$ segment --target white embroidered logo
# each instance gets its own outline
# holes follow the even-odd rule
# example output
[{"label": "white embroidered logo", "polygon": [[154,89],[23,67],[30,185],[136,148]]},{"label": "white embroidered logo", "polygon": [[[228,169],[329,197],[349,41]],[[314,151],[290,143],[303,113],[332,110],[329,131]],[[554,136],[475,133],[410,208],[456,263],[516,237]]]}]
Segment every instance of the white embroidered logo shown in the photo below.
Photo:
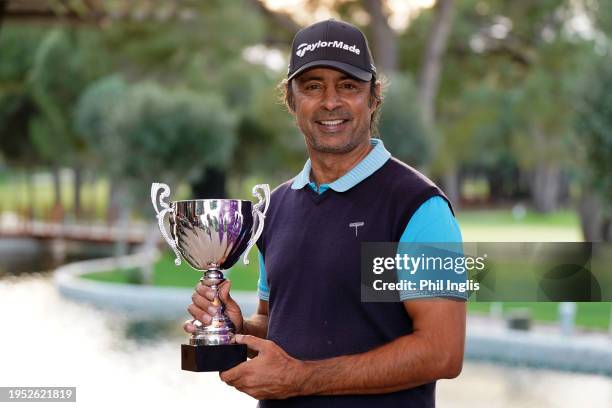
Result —
[{"label": "white embroidered logo", "polygon": [[349,224],[349,227],[354,227],[355,229],[355,235],[357,238],[358,234],[358,228],[363,226],[366,224],[362,221],[358,222],[353,222]]},{"label": "white embroidered logo", "polygon": [[303,57],[307,51],[313,51],[319,48],[331,47],[338,48],[355,53],[356,55],[360,55],[360,49],[355,45],[349,46],[348,44],[344,44],[343,41],[319,41],[315,43],[302,43],[297,47],[296,54],[299,57]]}]

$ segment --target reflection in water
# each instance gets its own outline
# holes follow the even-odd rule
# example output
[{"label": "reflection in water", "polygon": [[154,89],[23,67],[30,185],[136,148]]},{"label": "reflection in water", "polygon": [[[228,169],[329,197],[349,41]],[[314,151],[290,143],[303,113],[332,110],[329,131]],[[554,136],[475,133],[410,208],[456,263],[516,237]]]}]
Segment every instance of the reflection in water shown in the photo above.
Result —
[{"label": "reflection in water", "polygon": [[[0,280],[0,324],[2,328],[0,347],[0,386],[76,386],[79,406],[96,407],[119,403],[123,406],[131,403],[141,406],[145,404],[179,406],[183,404],[208,406],[255,407],[255,401],[221,382],[216,373],[193,373],[180,370],[179,344],[187,339],[180,329],[180,322],[173,323],[129,322],[125,317],[64,300],[56,293],[49,276],[30,274],[17,277],[6,277]],[[612,407],[612,379],[604,377],[519,368],[502,367],[484,363],[466,363],[462,374],[458,379],[439,382],[437,394],[439,407],[580,407]]]},{"label": "reflection in water", "polygon": [[176,329],[177,325],[176,322],[158,321],[127,321],[123,333],[126,338],[142,345],[146,343],[150,345],[164,340],[168,337],[169,333]]},{"label": "reflection in water", "polygon": [[73,262],[81,260],[112,256],[114,249],[114,244],[102,243],[87,243],[72,241],[49,241],[26,238],[10,238],[0,237],[0,278],[9,275],[16,275],[33,271],[51,270],[65,263]]},{"label": "reflection in water", "polygon": [[153,341],[135,341],[134,332],[143,333],[142,329],[134,329],[123,316],[100,311],[59,298],[49,277],[34,275],[0,279],[0,322],[2,329],[0,352],[0,385],[5,386],[76,386],[78,406],[95,407],[107,407],[111,404],[142,406],[148,404],[175,406],[197,404],[203,406],[254,406],[256,401],[221,382],[216,373],[193,373],[180,370],[180,343],[188,338],[180,332],[180,323],[175,324],[177,330]]}]

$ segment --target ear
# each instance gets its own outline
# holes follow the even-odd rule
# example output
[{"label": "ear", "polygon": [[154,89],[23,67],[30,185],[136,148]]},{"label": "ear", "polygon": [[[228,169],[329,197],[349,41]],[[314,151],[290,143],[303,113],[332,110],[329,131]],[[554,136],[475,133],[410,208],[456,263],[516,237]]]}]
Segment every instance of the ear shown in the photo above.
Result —
[{"label": "ear", "polygon": [[285,92],[286,98],[285,102],[287,107],[289,111],[292,115],[295,115],[295,95],[293,87],[293,82],[295,81],[288,81],[285,85]]},{"label": "ear", "polygon": [[380,104],[382,88],[381,80],[377,80],[376,79],[374,92],[376,96],[373,101],[370,102],[370,112],[371,114],[377,109]]}]

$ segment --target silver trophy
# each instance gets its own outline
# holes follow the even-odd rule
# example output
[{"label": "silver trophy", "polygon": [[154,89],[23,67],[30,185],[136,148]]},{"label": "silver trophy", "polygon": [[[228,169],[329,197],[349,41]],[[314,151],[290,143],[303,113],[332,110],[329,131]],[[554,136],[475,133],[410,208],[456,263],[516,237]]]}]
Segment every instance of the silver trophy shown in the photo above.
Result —
[{"label": "silver trophy", "polygon": [[[162,235],[176,255],[175,264],[180,266],[182,258],[195,269],[204,273],[200,281],[214,291],[213,305],[219,310],[208,326],[195,319],[196,330],[187,344],[181,345],[182,369],[192,371],[224,371],[246,360],[247,354],[246,346],[234,343],[235,329],[234,325],[224,312],[224,306],[219,297],[218,287],[225,279],[222,271],[232,267],[243,254],[243,264],[248,264],[248,254],[262,233],[264,225],[264,219],[270,200],[270,189],[268,184],[256,185],[253,189],[253,195],[259,199],[256,204],[246,200],[224,199],[201,199],[166,202],[170,195],[169,185],[153,182],[151,189],[151,199],[157,215],[158,223]],[[169,222],[169,234],[165,227],[166,214]]]}]

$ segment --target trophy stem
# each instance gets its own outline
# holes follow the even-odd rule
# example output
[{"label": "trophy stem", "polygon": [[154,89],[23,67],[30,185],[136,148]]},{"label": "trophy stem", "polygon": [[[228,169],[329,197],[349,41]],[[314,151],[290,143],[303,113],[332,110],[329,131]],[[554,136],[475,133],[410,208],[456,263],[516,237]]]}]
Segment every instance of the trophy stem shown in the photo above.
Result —
[{"label": "trophy stem", "polygon": [[233,343],[235,332],[235,327],[233,323],[224,313],[225,307],[219,296],[219,285],[225,281],[223,273],[220,269],[210,269],[205,271],[204,276],[199,280],[204,285],[211,288],[214,292],[213,305],[217,308],[217,312],[212,318],[211,324],[206,325],[200,324],[196,326],[196,330],[190,339],[190,345],[225,345]]},{"label": "trophy stem", "polygon": [[223,304],[220,298],[219,292],[218,285],[211,285],[210,288],[214,291],[214,295],[212,303],[216,308],[217,306],[217,312],[215,316],[216,317],[221,317],[223,314],[225,309]]},{"label": "trophy stem", "polygon": [[247,360],[247,347],[243,344],[238,344],[234,342],[235,327],[231,320],[224,314],[224,306],[219,295],[219,285],[226,280],[221,269],[210,269],[205,271],[203,276],[200,280],[203,285],[211,288],[214,292],[213,304],[217,309],[217,313],[213,316],[210,324],[205,326],[197,320],[195,332],[187,344],[181,345],[181,366],[183,370],[199,372],[206,371],[223,371],[233,367]]}]

